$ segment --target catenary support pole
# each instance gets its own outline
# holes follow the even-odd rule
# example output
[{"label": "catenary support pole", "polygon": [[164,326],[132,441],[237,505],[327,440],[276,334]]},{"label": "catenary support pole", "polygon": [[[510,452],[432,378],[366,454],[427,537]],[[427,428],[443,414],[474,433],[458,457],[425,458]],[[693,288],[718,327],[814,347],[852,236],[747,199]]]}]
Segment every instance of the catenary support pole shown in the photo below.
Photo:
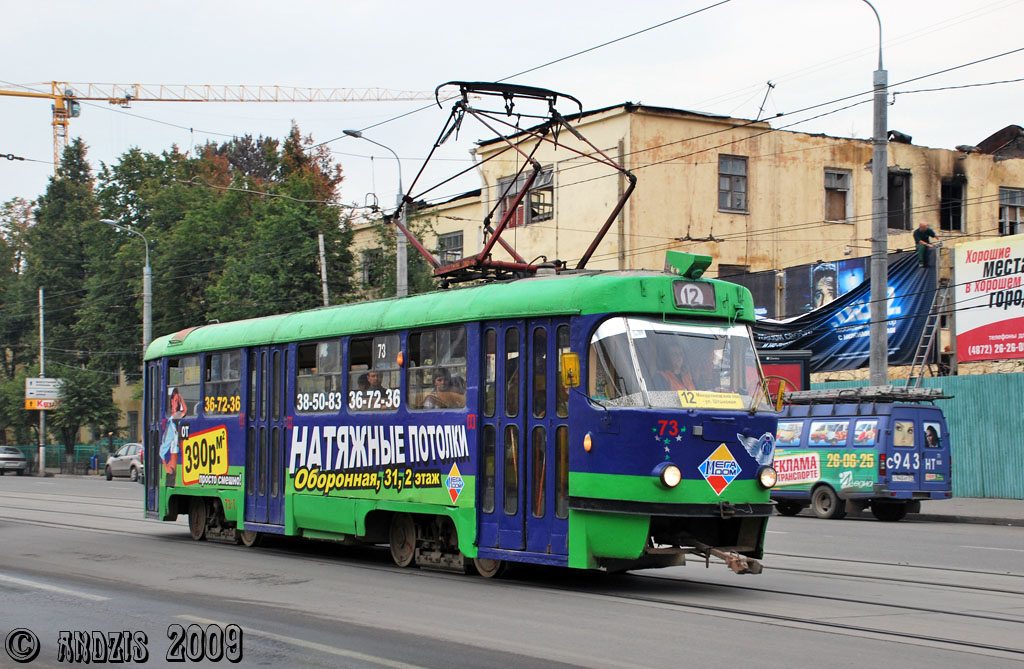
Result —
[{"label": "catenary support pole", "polygon": [[[41,378],[45,378],[45,351],[44,324],[44,290],[41,286],[39,289],[39,330],[40,352],[40,369],[39,374]],[[46,432],[46,410],[39,410],[39,452],[38,456],[39,460],[38,475],[45,478],[45,454]]]},{"label": "catenary support pole", "polygon": [[886,385],[888,381],[888,297],[887,292],[888,214],[887,191],[888,185],[887,146],[888,140],[886,99],[887,95],[887,71],[883,69],[882,50],[882,26],[877,10],[868,0],[862,0],[872,9],[878,22],[879,37],[878,66],[873,74],[874,96],[873,148],[872,163],[872,247],[870,277],[870,340],[869,359],[870,381],[871,385]]},{"label": "catenary support pole", "polygon": [[327,278],[326,260],[325,253],[325,243],[322,231],[318,236],[320,267],[323,306],[330,306]]}]

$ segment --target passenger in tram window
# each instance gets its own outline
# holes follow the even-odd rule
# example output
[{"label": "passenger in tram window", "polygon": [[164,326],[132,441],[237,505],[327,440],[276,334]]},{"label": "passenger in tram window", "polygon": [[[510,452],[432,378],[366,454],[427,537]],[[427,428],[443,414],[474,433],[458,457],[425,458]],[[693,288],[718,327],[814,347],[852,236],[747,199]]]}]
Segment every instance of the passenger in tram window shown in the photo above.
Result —
[{"label": "passenger in tram window", "polygon": [[359,391],[366,391],[369,387],[368,374],[363,374],[358,377],[357,384]]},{"label": "passenger in tram window", "polygon": [[373,391],[380,391],[384,390],[382,383],[382,375],[377,371],[369,371],[366,375],[368,385],[366,390]]},{"label": "passenger in tram window", "polygon": [[424,399],[423,408],[427,409],[450,408],[461,408],[465,406],[465,396],[454,383],[447,368],[439,368],[435,373],[433,380],[433,391]]}]

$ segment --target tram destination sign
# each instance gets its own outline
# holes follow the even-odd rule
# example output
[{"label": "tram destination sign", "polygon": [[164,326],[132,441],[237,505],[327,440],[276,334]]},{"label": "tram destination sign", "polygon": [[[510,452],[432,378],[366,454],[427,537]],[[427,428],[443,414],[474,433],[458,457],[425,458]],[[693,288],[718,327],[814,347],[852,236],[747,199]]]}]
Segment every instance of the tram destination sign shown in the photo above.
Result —
[{"label": "tram destination sign", "polygon": [[677,280],[673,282],[673,295],[676,308],[712,310],[717,309],[717,304],[714,284],[694,281]]},{"label": "tram destination sign", "polygon": [[41,378],[26,378],[25,397],[25,410],[35,410],[52,409],[58,406],[63,380],[56,378],[43,377]]}]

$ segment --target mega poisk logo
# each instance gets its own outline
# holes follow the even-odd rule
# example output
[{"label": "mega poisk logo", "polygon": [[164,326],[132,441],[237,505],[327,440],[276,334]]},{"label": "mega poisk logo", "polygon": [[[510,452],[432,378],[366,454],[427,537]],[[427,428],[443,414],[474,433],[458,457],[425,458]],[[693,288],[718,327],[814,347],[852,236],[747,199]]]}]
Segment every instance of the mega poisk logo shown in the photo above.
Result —
[{"label": "mega poisk logo", "polygon": [[719,497],[728,486],[741,472],[740,467],[725,444],[723,443],[698,467],[699,471]]}]

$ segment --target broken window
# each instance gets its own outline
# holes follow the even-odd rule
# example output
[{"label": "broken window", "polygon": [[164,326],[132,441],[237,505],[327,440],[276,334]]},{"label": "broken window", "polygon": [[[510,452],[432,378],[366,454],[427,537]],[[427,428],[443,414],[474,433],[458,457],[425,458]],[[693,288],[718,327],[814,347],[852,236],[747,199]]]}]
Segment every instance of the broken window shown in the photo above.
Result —
[{"label": "broken window", "polygon": [[450,263],[459,260],[463,257],[463,231],[458,231],[439,235],[437,239],[439,259],[442,263]]},{"label": "broken window", "polygon": [[952,179],[944,179],[941,184],[940,205],[940,230],[947,231],[963,231],[964,192],[965,182],[961,177]]},{"label": "broken window", "polygon": [[1024,189],[1006,188],[1001,187],[999,191],[1000,202],[999,215],[999,235],[1012,235],[1024,232],[1024,195]]},{"label": "broken window", "polygon": [[[510,228],[553,219],[554,210],[553,167],[545,167],[537,176],[528,192],[510,219],[508,224]],[[502,199],[498,212],[499,219],[503,217],[520,191],[526,183],[532,171],[527,171],[517,178],[511,176],[498,179],[498,194]]]},{"label": "broken window", "polygon": [[380,287],[384,284],[385,273],[383,264],[384,256],[382,248],[364,250],[362,254],[362,281],[365,287]]},{"label": "broken window", "polygon": [[910,231],[913,227],[911,213],[911,176],[909,172],[890,172],[888,176],[888,229],[903,230]]},{"label": "broken window", "polygon": [[826,169],[824,175],[825,199],[825,220],[831,222],[852,222],[852,172],[841,170]]},{"label": "broken window", "polygon": [[747,176],[747,158],[735,156],[719,156],[719,187],[718,206],[719,210],[748,212],[747,196],[748,191]]}]

